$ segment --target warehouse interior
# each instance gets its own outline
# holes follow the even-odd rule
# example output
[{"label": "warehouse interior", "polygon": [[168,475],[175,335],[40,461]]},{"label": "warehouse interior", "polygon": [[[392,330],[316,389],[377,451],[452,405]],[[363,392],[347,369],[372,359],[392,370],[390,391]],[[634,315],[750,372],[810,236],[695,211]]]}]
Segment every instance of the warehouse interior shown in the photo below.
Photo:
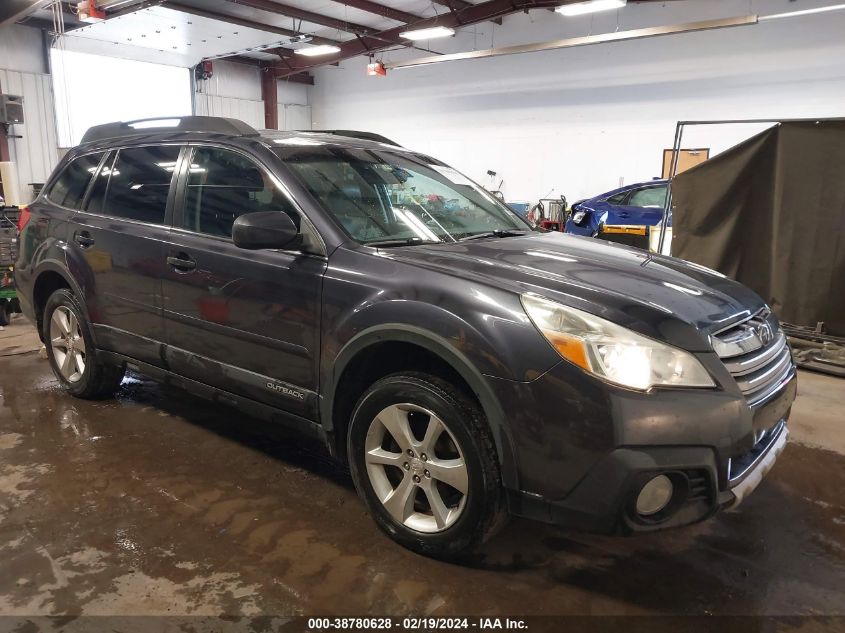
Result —
[{"label": "warehouse interior", "polygon": [[[87,616],[145,616],[151,631],[208,625],[248,631],[269,616],[282,619],[264,630],[317,630],[309,618],[342,616],[393,617],[395,630],[417,630],[405,618],[483,618],[527,618],[527,630],[562,630],[571,625],[657,630],[668,623],[631,616],[678,616],[681,631],[704,625],[700,616],[720,616],[726,627],[777,625],[778,629],[841,630],[845,623],[845,284],[845,4],[826,0],[7,0],[0,4],[0,302],[0,623],[84,631],[108,621],[113,630],[133,630],[131,620],[86,620]],[[462,251],[457,264],[431,256],[424,271],[465,264],[475,284],[494,266],[503,292],[520,266],[530,284],[595,284],[595,271],[613,277],[613,263],[578,264],[593,243],[640,258],[643,278],[608,283],[589,298],[604,296],[609,316],[623,295],[659,307],[646,266],[676,256],[709,275],[714,294],[670,276],[660,283],[691,301],[708,296],[707,317],[718,322],[730,279],[765,301],[763,344],[783,334],[798,393],[782,415],[789,442],[757,489],[738,507],[691,525],[619,538],[532,520],[510,505],[511,519],[467,559],[445,562],[406,550],[378,530],[358,497],[354,469],[321,444],[322,432],[306,437],[202,394],[191,382],[163,381],[130,362],[113,399],[82,400],[67,392],[51,355],[49,321],[42,323],[35,271],[39,250],[23,236],[57,220],[47,192],[97,127],[117,121],[180,127],[201,120],[235,119],[278,148],[315,151],[332,136],[378,143],[366,151],[411,150],[549,237],[562,240],[556,254],[537,250],[531,267],[508,252]],[[509,324],[490,331],[490,353],[468,340],[475,325],[470,320],[447,341],[461,358],[500,352],[517,340]],[[268,296],[258,324],[309,316]],[[353,271],[328,248],[326,277],[357,288]],[[320,372],[344,354],[328,339],[318,343]],[[169,163],[174,182],[204,168],[181,158]],[[595,414],[593,405],[573,404],[575,381],[558,387],[584,420]],[[298,396],[325,411],[322,384]],[[201,301],[227,295],[210,276]],[[317,313],[327,324],[342,307],[327,301]],[[147,281],[158,273],[140,258],[131,266]],[[250,340],[256,349],[273,338],[263,329]],[[683,446],[707,445],[703,434],[692,432]],[[562,436],[555,436],[539,460],[550,460]],[[514,381],[529,383],[545,372],[534,369]],[[266,388],[280,390],[303,383],[270,381]],[[619,616],[619,620],[570,620],[574,616]],[[524,325],[537,321],[522,298]],[[58,275],[64,257],[42,264]],[[108,175],[106,157],[89,171]],[[85,253],[96,276],[103,261]],[[684,390],[663,390],[680,401]],[[167,312],[163,290],[157,311]],[[359,392],[350,393],[349,416]]]}]

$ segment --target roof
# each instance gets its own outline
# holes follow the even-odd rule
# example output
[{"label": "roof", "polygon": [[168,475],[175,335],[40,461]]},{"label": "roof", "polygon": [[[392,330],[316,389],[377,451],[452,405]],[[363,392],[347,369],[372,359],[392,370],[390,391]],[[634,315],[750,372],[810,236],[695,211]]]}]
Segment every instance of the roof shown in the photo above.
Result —
[{"label": "roof", "polygon": [[400,148],[400,144],[374,132],[351,130],[297,131],[257,130],[240,120],[222,117],[198,116],[182,116],[113,122],[91,127],[82,138],[81,144],[92,144],[96,142],[103,144],[124,139],[169,140],[174,136],[181,136],[187,134],[210,134],[233,137],[260,137],[282,145],[311,145],[338,144],[368,147],[378,146],[383,147]]},{"label": "roof", "polygon": [[383,148],[387,146],[392,149],[404,149],[401,145],[379,134],[365,131],[345,130],[310,131],[306,130],[298,131],[290,131],[268,130],[259,131],[260,136],[265,139],[271,140],[278,144],[291,146],[300,145],[304,146],[313,145],[341,145],[367,147],[379,146]]}]

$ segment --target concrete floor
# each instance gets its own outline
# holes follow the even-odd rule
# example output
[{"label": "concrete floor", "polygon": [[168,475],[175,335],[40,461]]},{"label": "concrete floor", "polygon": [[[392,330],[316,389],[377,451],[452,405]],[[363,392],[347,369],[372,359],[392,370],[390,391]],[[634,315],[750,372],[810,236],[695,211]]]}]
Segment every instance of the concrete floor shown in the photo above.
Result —
[{"label": "concrete floor", "polygon": [[581,535],[515,520],[467,567],[427,560],[396,546],[377,530],[356,497],[349,478],[316,446],[266,433],[256,422],[137,377],[127,378],[117,400],[85,403],[60,392],[45,360],[32,351],[32,331],[17,320],[18,335],[0,341],[14,355],[0,355],[0,615],[97,614],[215,615],[412,614],[418,615],[643,614],[845,615],[845,381],[804,372],[792,419],[793,439],[767,479],[738,512],[720,515],[705,524],[655,535],[618,539]]}]

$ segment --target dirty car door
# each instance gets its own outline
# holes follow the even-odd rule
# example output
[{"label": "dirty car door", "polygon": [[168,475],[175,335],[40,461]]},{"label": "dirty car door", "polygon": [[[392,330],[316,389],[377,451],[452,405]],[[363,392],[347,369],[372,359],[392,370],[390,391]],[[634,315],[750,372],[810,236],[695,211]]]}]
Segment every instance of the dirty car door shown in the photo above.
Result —
[{"label": "dirty car door", "polygon": [[299,225],[302,217],[279,181],[251,157],[234,149],[211,146],[195,146],[183,169],[182,180],[177,195],[180,201],[171,238],[166,247],[167,270],[162,287],[168,344],[167,357],[171,369],[184,376],[316,420],[320,305],[320,292],[326,265],[325,258],[296,251],[242,249],[232,244],[231,233],[234,220],[243,213],[265,211],[289,213]]},{"label": "dirty car door", "polygon": [[180,145],[148,145],[114,150],[107,155],[94,179],[84,207],[73,218],[71,269],[89,298],[89,312],[98,346],[152,364],[161,365],[161,346],[165,339],[161,305],[161,278],[165,271],[162,255],[162,245],[168,234],[172,200],[171,186],[181,149]]}]

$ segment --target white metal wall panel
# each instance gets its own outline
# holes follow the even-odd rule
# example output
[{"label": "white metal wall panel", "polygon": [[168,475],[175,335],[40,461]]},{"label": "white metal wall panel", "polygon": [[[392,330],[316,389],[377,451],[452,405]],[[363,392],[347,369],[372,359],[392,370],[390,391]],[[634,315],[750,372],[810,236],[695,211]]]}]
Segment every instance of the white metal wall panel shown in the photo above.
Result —
[{"label": "white metal wall panel", "polygon": [[278,103],[283,104],[287,104],[310,105],[309,92],[310,86],[306,85],[282,80],[277,82],[277,95]]},{"label": "white metal wall panel", "polygon": [[[41,30],[17,24],[7,24],[0,27],[0,59],[4,68],[11,69],[22,72],[35,73],[44,73],[48,72],[45,61],[43,46],[43,38]],[[1,5],[4,0],[0,0]]]},{"label": "white metal wall panel", "polygon": [[288,131],[291,130],[312,130],[312,124],[311,106],[298,104],[280,104],[278,107],[278,113],[279,129]]},{"label": "white metal wall panel", "polygon": [[195,95],[196,114],[201,115],[227,117],[239,119],[258,129],[264,128],[264,108],[263,101],[257,100],[242,99],[231,97],[223,97],[199,93]]},{"label": "white metal wall panel", "polygon": [[57,140],[53,92],[49,75],[26,73],[0,69],[0,83],[4,93],[24,96],[24,124],[11,126],[11,133],[23,138],[9,138],[11,160],[16,163],[23,201],[33,199],[33,191],[29,183],[44,183],[58,161]]},{"label": "white metal wall panel", "polygon": [[210,80],[198,80],[198,89],[204,94],[227,97],[235,97],[240,99],[261,100],[260,72],[258,68],[238,63],[216,59],[212,61],[213,67],[213,75]]}]

